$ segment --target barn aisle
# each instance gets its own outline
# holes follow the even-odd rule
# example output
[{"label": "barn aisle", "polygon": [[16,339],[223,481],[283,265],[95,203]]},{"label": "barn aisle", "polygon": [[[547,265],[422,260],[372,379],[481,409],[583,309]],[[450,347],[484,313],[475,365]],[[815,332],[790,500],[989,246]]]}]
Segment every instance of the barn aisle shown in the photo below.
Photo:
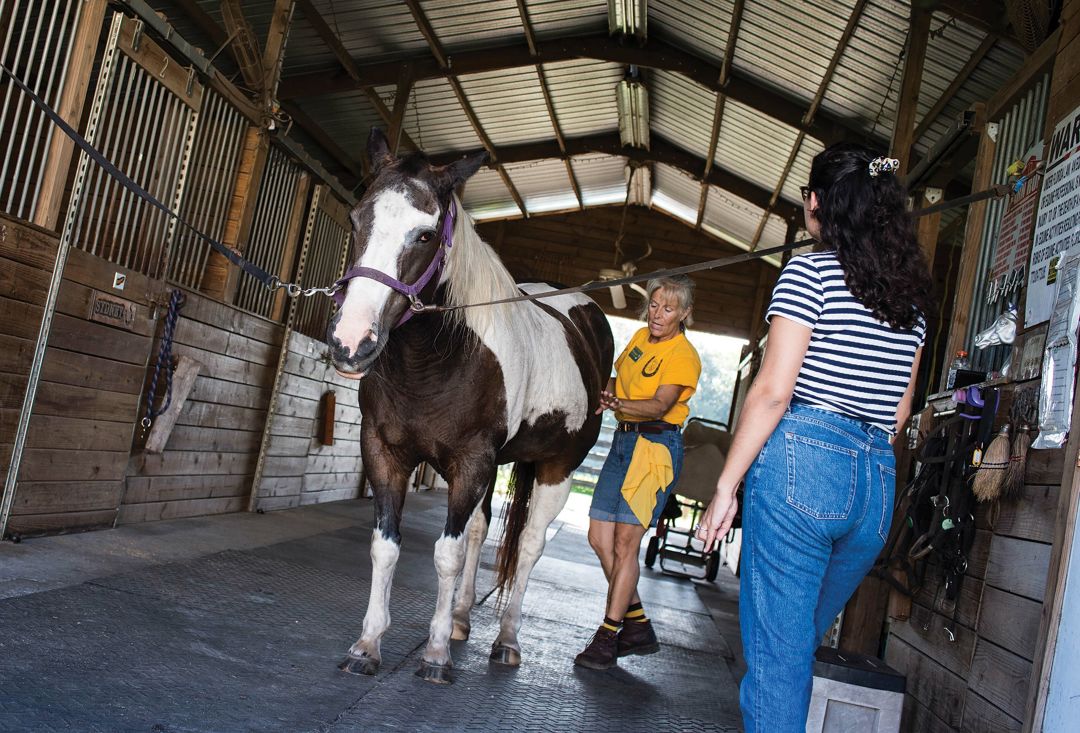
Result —
[{"label": "barn aisle", "polygon": [[[427,633],[436,581],[429,551],[443,524],[444,498],[436,494],[409,494],[405,515],[404,543],[391,603],[393,624],[383,643],[383,670],[374,678],[347,676],[335,668],[349,643],[358,636],[368,592],[371,507],[364,499],[260,515],[243,514],[132,525],[108,531],[0,544],[0,731],[74,730],[179,732],[183,731],[570,730],[738,731],[734,610],[737,592],[731,582],[701,587],[644,570],[641,589],[663,645],[661,654],[622,660],[621,667],[604,673],[577,669],[571,663],[602,615],[604,583],[579,522],[565,514],[551,526],[548,548],[530,583],[521,638],[525,662],[517,671],[488,665],[487,652],[498,628],[489,601],[474,612],[472,641],[454,644],[456,683],[448,688],[427,684],[413,676]],[[490,540],[477,587],[483,593],[492,586]]]}]

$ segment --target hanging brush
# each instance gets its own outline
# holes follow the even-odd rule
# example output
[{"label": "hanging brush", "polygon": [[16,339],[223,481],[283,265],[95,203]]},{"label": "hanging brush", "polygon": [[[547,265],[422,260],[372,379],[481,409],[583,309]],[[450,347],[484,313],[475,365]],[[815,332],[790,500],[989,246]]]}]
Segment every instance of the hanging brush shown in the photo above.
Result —
[{"label": "hanging brush", "polygon": [[991,442],[982,456],[972,483],[972,490],[978,501],[983,502],[995,501],[1000,498],[1006,471],[1010,464],[1010,452],[1009,425],[1005,424]]},{"label": "hanging brush", "polygon": [[1019,390],[1015,393],[1011,412],[1012,422],[1018,426],[1012,442],[1012,448],[1002,490],[1002,498],[1009,500],[1016,500],[1022,497],[1026,471],[1027,456],[1032,440],[1030,432],[1034,424],[1037,408],[1034,400],[1035,394],[1034,390]]}]

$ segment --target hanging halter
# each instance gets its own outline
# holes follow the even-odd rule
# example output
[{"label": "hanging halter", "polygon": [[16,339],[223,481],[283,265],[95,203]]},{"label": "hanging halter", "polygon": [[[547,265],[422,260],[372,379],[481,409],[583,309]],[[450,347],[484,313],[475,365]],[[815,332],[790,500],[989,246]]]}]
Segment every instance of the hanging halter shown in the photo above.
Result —
[{"label": "hanging halter", "polygon": [[453,246],[452,237],[456,215],[456,206],[452,196],[443,214],[440,230],[440,244],[427,268],[413,284],[407,284],[377,269],[360,266],[351,267],[334,285],[332,296],[339,309],[344,302],[349,281],[359,278],[371,279],[380,283],[407,297],[411,305],[394,327],[399,327],[417,313],[423,312],[428,308],[420,301],[418,296],[431,281],[442,272],[447,251]]}]

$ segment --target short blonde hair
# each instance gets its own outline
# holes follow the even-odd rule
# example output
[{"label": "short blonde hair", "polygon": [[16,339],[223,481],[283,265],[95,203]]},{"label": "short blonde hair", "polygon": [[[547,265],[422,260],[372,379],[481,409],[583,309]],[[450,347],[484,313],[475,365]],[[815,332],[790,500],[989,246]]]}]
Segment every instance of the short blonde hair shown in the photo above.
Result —
[{"label": "short blonde hair", "polygon": [[[640,320],[647,320],[649,304],[656,291],[661,289],[675,297],[681,309],[690,311],[693,307],[695,284],[687,275],[676,275],[675,276],[655,278],[648,281],[646,289],[647,293],[643,307],[639,315]],[[684,327],[689,327],[693,325],[692,312],[688,314],[681,324]]]}]

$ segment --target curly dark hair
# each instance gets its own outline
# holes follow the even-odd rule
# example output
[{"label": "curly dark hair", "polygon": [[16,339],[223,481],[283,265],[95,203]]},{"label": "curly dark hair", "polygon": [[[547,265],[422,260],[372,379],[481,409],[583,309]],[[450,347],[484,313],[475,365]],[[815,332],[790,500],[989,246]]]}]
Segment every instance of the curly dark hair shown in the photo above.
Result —
[{"label": "curly dark hair", "polygon": [[876,176],[870,176],[870,162],[879,155],[863,145],[837,142],[813,158],[808,187],[817,194],[818,206],[812,213],[820,225],[820,241],[825,249],[834,251],[845,274],[845,281],[853,296],[878,318],[896,328],[911,329],[930,312],[932,303],[929,269],[917,241],[913,218],[906,207],[907,193],[895,173],[883,172]]}]

